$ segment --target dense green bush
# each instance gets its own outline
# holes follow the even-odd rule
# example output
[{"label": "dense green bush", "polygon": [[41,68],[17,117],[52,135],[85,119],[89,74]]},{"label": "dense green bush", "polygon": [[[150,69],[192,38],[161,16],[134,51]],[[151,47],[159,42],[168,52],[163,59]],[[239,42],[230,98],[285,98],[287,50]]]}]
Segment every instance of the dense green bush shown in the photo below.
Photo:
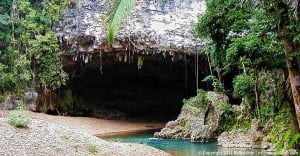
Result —
[{"label": "dense green bush", "polygon": [[188,99],[183,99],[183,105],[184,103],[183,107],[191,109],[190,108],[204,109],[207,103],[208,103],[207,92],[201,89],[198,89],[197,91],[197,95]]},{"label": "dense green bush", "polygon": [[254,79],[250,76],[249,75],[241,74],[242,75],[238,75],[234,78],[233,83],[234,92],[233,93],[235,97],[239,97],[241,98],[245,97],[249,98],[254,97],[255,93],[254,94],[255,83]]},{"label": "dense green bush", "polygon": [[41,3],[40,1],[22,0],[15,1],[9,0],[1,0],[0,3],[0,78],[0,94],[8,91],[17,94],[23,94],[27,88],[46,88],[55,89],[66,83],[68,76],[63,70],[60,58],[63,52],[60,48],[58,39],[52,29],[53,24],[59,20],[66,6],[66,2],[58,0],[46,0]]},{"label": "dense green bush", "polygon": [[224,92],[225,90],[224,86],[215,76],[211,75],[207,76],[201,81],[206,82],[211,81],[212,83],[212,85],[214,89],[214,91],[219,92]]},{"label": "dense green bush", "polygon": [[15,127],[20,128],[27,127],[29,123],[29,119],[26,115],[24,111],[24,106],[22,103],[18,108],[18,109],[12,112],[8,115],[8,120],[9,124]]},{"label": "dense green bush", "polygon": [[206,103],[207,103],[208,99],[207,101],[207,95],[206,91],[202,90],[203,89],[198,89],[197,92],[197,97],[196,95],[197,99],[197,103],[199,104],[203,104],[202,105]]}]

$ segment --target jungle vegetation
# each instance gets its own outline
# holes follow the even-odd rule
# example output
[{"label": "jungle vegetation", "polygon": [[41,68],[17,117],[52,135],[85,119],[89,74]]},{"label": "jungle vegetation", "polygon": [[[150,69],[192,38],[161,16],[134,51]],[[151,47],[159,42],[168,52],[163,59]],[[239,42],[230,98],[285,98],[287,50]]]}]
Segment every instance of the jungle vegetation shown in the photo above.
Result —
[{"label": "jungle vegetation", "polygon": [[[203,52],[208,56],[213,72],[205,80],[212,80],[216,91],[221,91],[246,100],[249,106],[243,124],[246,125],[253,116],[265,121],[269,118],[284,114],[278,118],[292,121],[293,119],[284,115],[293,114],[300,124],[300,95],[299,91],[300,45],[299,0],[266,0],[262,1],[256,0],[206,0],[207,10],[203,15],[199,15],[199,21],[194,24],[193,34],[206,43]],[[52,0],[37,1],[33,0],[0,0],[0,94],[13,93],[18,97],[31,87],[41,92],[45,90],[54,90],[67,83],[68,75],[63,71],[60,57],[63,52],[59,46],[59,42],[52,29],[53,24],[59,20],[68,1]],[[269,89],[260,86],[258,82],[259,75],[267,70],[282,69],[288,74],[286,81],[289,87],[276,95],[285,96],[290,94],[291,102],[276,101],[263,106],[259,100],[259,94]],[[115,35],[125,18],[129,14],[136,2],[135,0],[115,0],[109,2],[110,10],[103,21],[108,30],[108,42],[112,43]],[[226,82],[224,78],[229,75],[234,78],[232,82]],[[289,102],[293,104],[290,110]],[[233,83],[230,87],[225,85]]]},{"label": "jungle vegetation", "polygon": [[[255,0],[206,0],[207,10],[204,15],[199,15],[199,20],[195,25],[193,31],[194,35],[205,42],[205,48],[203,51],[208,57],[211,65],[214,72],[205,79],[205,81],[212,80],[215,91],[220,91],[227,92],[224,83],[229,83],[224,81],[223,77],[227,75],[234,75],[233,86],[230,86],[234,89],[233,93],[235,97],[244,98],[248,101],[250,115],[261,117],[261,110],[266,106],[260,106],[259,96],[260,92],[264,92],[258,84],[258,80],[260,73],[266,70],[277,69],[284,69],[288,74],[287,78],[288,86],[283,92],[288,93],[279,95],[284,96],[290,93],[293,105],[294,113],[298,121],[298,126],[300,126],[300,104],[299,81],[299,66],[300,45],[299,2],[298,0],[267,0],[263,1]],[[112,27],[113,19],[124,18],[130,11],[132,5],[134,5],[135,1],[126,1],[116,0],[110,2],[110,7],[112,11],[107,14],[108,20],[104,21],[108,27],[109,32],[108,37],[112,43],[115,34],[119,27]],[[269,109],[275,109],[278,113],[280,106],[289,107],[287,103],[275,104],[274,103],[266,107]]]},{"label": "jungle vegetation", "polygon": [[59,42],[52,29],[52,25],[59,19],[66,4],[64,1],[56,0],[33,1],[31,0],[1,0],[0,5],[0,84],[0,94],[9,93],[13,93],[17,96],[23,95],[24,92],[30,89],[34,90],[55,89],[66,83],[68,76],[62,69],[62,65],[60,61],[60,56],[62,52],[59,47]]},{"label": "jungle vegetation", "polygon": [[262,88],[258,81],[260,73],[266,70],[279,69],[283,69],[288,75],[286,80],[289,87],[284,90],[287,94],[282,94],[280,98],[289,98],[284,96],[290,93],[294,106],[295,112],[291,112],[297,117],[299,127],[299,91],[297,78],[299,74],[299,39],[300,35],[299,14],[299,6],[298,1],[274,0],[259,1],[251,0],[230,0],[226,1],[218,0],[207,0],[207,9],[206,14],[200,15],[199,20],[195,25],[193,32],[198,37],[204,40],[206,44],[205,52],[209,58],[213,67],[215,80],[222,84],[225,83],[223,77],[229,74],[235,75],[233,82],[234,96],[246,99],[249,105],[248,115],[253,115],[262,119],[266,108],[278,115],[279,111],[290,106],[286,103],[282,102],[277,104],[273,102],[266,106],[261,105],[259,98],[259,94],[271,88]]}]

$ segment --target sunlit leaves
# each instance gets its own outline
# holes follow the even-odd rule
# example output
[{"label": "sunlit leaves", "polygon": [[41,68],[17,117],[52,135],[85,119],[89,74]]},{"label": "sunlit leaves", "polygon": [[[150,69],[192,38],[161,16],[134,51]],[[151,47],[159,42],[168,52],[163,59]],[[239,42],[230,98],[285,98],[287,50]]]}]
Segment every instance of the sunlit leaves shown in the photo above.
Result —
[{"label": "sunlit leaves", "polygon": [[[206,45],[212,48],[206,48],[211,59],[212,64],[216,69],[226,67],[227,65],[236,66],[240,66],[240,58],[244,57],[250,60],[252,64],[248,64],[253,68],[261,68],[280,67],[284,66],[284,59],[282,42],[274,31],[277,27],[274,23],[274,15],[270,16],[266,16],[266,12],[258,8],[251,8],[255,6],[259,6],[258,1],[254,1],[246,0],[242,1],[238,0],[223,1],[217,0],[209,0],[207,3],[207,10],[205,14],[200,17],[194,31],[197,37],[204,38],[208,41],[212,41],[212,43],[206,42]],[[214,47],[209,45],[215,45]]]}]

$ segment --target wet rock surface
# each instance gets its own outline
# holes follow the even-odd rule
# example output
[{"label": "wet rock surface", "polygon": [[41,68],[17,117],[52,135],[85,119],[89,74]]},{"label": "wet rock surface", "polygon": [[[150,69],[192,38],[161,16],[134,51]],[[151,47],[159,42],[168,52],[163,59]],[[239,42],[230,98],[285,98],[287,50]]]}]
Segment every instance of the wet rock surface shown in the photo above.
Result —
[{"label": "wet rock surface", "polygon": [[222,112],[221,105],[222,103],[227,102],[228,98],[226,95],[220,93],[212,92],[207,92],[207,103],[197,103],[197,96],[190,100],[189,104],[185,104],[182,109],[181,112],[176,120],[168,122],[165,127],[161,131],[154,134],[155,137],[167,139],[189,139],[195,142],[203,141],[207,141],[218,136],[221,132],[221,125],[223,110]]}]

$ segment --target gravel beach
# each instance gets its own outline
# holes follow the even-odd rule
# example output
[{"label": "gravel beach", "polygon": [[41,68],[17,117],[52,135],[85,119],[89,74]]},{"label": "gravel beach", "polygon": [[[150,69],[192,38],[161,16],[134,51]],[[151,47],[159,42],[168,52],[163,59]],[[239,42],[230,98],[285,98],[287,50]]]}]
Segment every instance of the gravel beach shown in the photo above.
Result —
[{"label": "gravel beach", "polygon": [[14,155],[19,156],[24,156],[26,155],[31,156],[41,155],[39,156],[59,155],[63,156],[67,155],[71,156],[78,155],[101,155],[116,156],[123,155],[130,156],[155,155],[159,156],[170,155],[162,151],[145,145],[128,143],[122,143],[108,142],[97,137],[91,134],[91,132],[78,129],[54,122],[50,122],[45,120],[30,117],[30,123],[27,128],[16,128],[8,124],[7,119],[2,111],[2,118],[0,115],[0,155],[9,156]]}]

